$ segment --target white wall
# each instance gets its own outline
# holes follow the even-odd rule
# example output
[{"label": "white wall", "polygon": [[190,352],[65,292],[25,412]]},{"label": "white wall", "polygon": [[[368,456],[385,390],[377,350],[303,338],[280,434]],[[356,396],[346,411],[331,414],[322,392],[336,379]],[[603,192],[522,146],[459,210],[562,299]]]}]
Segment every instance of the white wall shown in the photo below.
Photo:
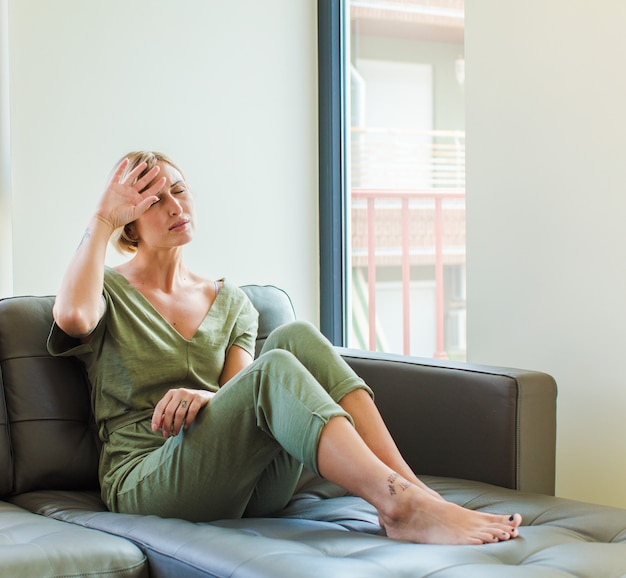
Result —
[{"label": "white wall", "polygon": [[0,0],[0,296],[11,294],[13,286],[13,267],[11,201],[10,132],[10,104],[8,84],[9,75],[8,26],[8,0]]},{"label": "white wall", "polygon": [[[293,297],[299,316],[317,323],[319,315],[317,205],[317,25],[315,0],[146,0],[93,2],[82,0],[9,0],[11,161],[13,216],[14,294],[55,292],[66,262],[80,240],[88,218],[115,162],[129,150],[144,148],[164,151],[181,165],[196,196],[200,230],[186,254],[189,264],[198,272],[214,278],[224,275],[238,283],[271,283],[284,287]],[[120,261],[113,252],[110,263]]]},{"label": "white wall", "polygon": [[620,364],[626,352],[626,79],[624,59],[626,52],[626,3],[621,0],[598,0],[594,3],[568,0],[527,0],[518,3],[495,0],[466,0],[466,63],[468,266],[468,357],[471,361],[539,369],[553,374],[559,383],[558,422],[557,493],[562,496],[626,507],[626,376]]}]

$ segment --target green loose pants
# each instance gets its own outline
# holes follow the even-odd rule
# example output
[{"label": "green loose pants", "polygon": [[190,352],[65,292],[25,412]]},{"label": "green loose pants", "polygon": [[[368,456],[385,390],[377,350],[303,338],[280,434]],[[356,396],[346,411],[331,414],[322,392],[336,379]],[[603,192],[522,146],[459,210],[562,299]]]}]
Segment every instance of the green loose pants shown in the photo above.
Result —
[{"label": "green loose pants", "polygon": [[246,516],[265,516],[282,509],[292,496],[304,465],[317,473],[317,448],[322,429],[331,418],[341,416],[352,419],[337,403],[349,392],[359,388],[372,391],[349,367],[326,339],[309,323],[298,321],[280,327],[270,334],[260,356],[247,368],[227,383],[199,413],[193,424],[146,457],[124,480],[117,495],[117,511],[182,518],[195,522]]}]

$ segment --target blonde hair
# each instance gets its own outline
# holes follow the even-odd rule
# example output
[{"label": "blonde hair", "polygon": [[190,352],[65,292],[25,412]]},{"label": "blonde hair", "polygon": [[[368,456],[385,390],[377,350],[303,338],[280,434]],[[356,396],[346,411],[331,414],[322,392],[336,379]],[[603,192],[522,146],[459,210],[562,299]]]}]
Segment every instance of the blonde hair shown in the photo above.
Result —
[{"label": "blonde hair", "polygon": [[[123,159],[128,158],[129,162],[122,176],[124,178],[139,165],[145,162],[147,165],[144,171],[142,171],[136,180],[142,177],[159,162],[165,162],[180,172],[184,176],[182,171],[169,157],[162,153],[154,151],[135,151],[129,153],[120,159],[116,165],[117,168]],[[112,245],[122,254],[127,253],[131,254],[137,252],[138,242],[136,239],[132,239],[128,231],[130,223],[125,226],[120,228],[112,234]]]}]

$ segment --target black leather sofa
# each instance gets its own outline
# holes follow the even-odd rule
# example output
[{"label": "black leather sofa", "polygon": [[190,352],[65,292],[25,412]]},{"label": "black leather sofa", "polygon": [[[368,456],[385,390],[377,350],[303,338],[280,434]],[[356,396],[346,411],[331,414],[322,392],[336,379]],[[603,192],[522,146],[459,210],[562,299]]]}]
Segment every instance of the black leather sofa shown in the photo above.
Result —
[{"label": "black leather sofa", "polygon": [[[183,578],[212,577],[309,578],[427,577],[626,577],[626,510],[554,498],[556,414],[556,385],[550,376],[535,372],[340,350],[345,358],[375,391],[379,407],[402,451],[419,474],[448,499],[477,510],[521,513],[525,519],[518,540],[482,546],[431,546],[400,543],[383,536],[371,505],[312,475],[304,475],[299,489],[288,507],[273,518],[226,520],[205,524],[108,512],[100,500],[97,481],[98,441],[91,416],[87,382],[78,361],[48,356],[45,343],[51,322],[52,297],[13,297],[0,302],[0,576],[14,578],[89,576]],[[259,345],[272,328],[295,317],[288,297],[275,287],[245,287],[261,315]]]}]

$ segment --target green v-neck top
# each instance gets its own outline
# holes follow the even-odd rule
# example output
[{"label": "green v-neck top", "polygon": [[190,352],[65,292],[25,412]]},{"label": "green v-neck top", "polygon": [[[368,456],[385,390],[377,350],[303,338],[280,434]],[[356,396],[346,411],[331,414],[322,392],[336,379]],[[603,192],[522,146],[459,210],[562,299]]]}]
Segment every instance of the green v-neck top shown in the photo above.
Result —
[{"label": "green v-neck top", "polygon": [[[152,432],[150,418],[156,405],[169,389],[181,387],[217,391],[227,352],[235,344],[254,356],[258,322],[258,314],[244,292],[237,286],[225,281],[207,314],[191,339],[186,339],[120,274],[107,266],[105,270],[103,295],[106,307],[105,313],[95,329],[88,344],[70,337],[54,324],[48,339],[48,350],[52,355],[75,356],[84,363],[91,385],[92,406],[103,445],[100,462],[100,479],[104,499],[114,492],[126,473],[144,456],[165,442],[161,432]],[[112,432],[108,424],[118,424]]]}]

